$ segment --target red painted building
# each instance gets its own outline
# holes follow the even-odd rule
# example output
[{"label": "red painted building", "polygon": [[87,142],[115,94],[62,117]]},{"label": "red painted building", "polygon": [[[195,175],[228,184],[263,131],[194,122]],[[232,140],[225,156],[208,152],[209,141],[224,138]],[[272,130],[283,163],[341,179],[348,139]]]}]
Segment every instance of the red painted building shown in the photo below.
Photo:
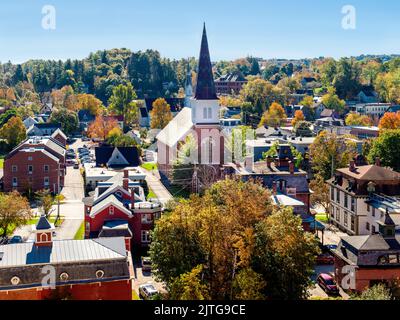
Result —
[{"label": "red painted building", "polygon": [[39,190],[48,189],[54,193],[58,193],[64,185],[64,179],[66,170],[65,163],[65,156],[66,152],[65,148],[59,141],[51,137],[32,137],[23,142],[8,154],[5,159],[4,166],[4,174],[3,179],[4,187],[4,191],[9,192],[13,190],[23,193],[30,191],[35,192]]},{"label": "red painted building", "polygon": [[132,300],[132,286],[131,282],[132,274],[129,255],[126,249],[124,239],[120,237],[83,240],[67,240],[55,241],[52,237],[54,226],[50,224],[43,215],[34,229],[35,234],[35,243],[27,243],[13,244],[0,246],[0,300],[32,300],[55,299],[88,300]]},{"label": "red painted building", "polygon": [[123,173],[119,173],[108,181],[99,183],[95,191],[93,196],[83,199],[85,206],[85,237],[88,238],[121,236],[125,238],[127,248],[129,251],[132,247],[139,248],[147,248],[150,243],[150,231],[153,229],[155,220],[161,216],[161,204],[157,203],[146,202],[143,189],[138,183],[129,179],[129,171],[125,170]]}]

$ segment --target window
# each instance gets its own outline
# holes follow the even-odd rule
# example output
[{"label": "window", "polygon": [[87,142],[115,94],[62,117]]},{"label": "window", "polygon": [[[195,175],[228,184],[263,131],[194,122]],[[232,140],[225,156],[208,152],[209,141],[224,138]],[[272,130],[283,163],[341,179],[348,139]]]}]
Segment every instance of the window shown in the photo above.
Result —
[{"label": "window", "polygon": [[348,225],[348,214],[346,211],[344,214],[344,226],[347,227]]},{"label": "window", "polygon": [[28,161],[32,161],[33,160],[32,156],[29,156],[28,159]]},{"label": "window", "polygon": [[375,217],[375,208],[372,208],[372,216]]},{"label": "window", "polygon": [[142,243],[149,243],[151,242],[150,235],[150,231],[148,230],[142,230],[141,233],[141,239]]},{"label": "window", "polygon": [[48,188],[50,184],[49,177],[44,177],[44,187],[47,188]]},{"label": "window", "polygon": [[47,173],[49,172],[49,166],[48,165],[44,165],[44,172]]},{"label": "window", "polygon": [[212,117],[212,108],[210,107],[206,107],[208,108],[204,108],[203,111],[203,118],[206,119],[211,119]]},{"label": "window", "polygon": [[351,230],[354,231],[355,231],[355,218],[352,214],[351,219]]},{"label": "window", "polygon": [[331,213],[330,211],[331,215],[331,218],[334,219],[334,217],[335,207],[331,206],[331,211],[330,209]]},{"label": "window", "polygon": [[372,234],[376,234],[376,227],[374,226],[372,226]]},{"label": "window", "polygon": [[355,212],[355,198],[353,197],[351,197],[351,211],[354,212]]},{"label": "window", "polygon": [[114,215],[114,208],[115,207],[111,206],[109,208],[109,215]]},{"label": "window", "polygon": [[33,173],[33,165],[28,165],[28,173],[31,174]]},{"label": "window", "polygon": [[339,223],[340,219],[340,209],[338,208],[336,208],[336,221],[338,221]]},{"label": "window", "polygon": [[344,204],[345,208],[348,208],[348,196],[346,193],[344,196]]},{"label": "window", "polygon": [[398,256],[395,254],[390,254],[389,257],[389,263],[392,264],[397,264],[398,262]]},{"label": "window", "polygon": [[152,215],[153,214],[142,214],[141,216],[141,220],[142,224],[149,224],[153,222]]},{"label": "window", "polygon": [[336,191],[337,195],[336,193],[336,202],[340,204],[340,191],[338,188]]},{"label": "window", "polygon": [[40,236],[40,242],[47,242],[48,241],[48,237],[46,233],[42,233]]},{"label": "window", "polygon": [[331,187],[331,200],[334,201],[335,200],[334,195],[334,189],[335,188]]},{"label": "window", "polygon": [[370,224],[368,221],[366,224],[366,230],[370,231]]},{"label": "window", "polygon": [[18,185],[18,179],[15,177],[13,177],[12,182],[13,187],[17,187]]},{"label": "window", "polygon": [[16,165],[13,165],[12,167],[12,171],[13,173],[17,172],[18,168]]},{"label": "window", "polygon": [[367,205],[367,212],[370,212],[370,205]]}]

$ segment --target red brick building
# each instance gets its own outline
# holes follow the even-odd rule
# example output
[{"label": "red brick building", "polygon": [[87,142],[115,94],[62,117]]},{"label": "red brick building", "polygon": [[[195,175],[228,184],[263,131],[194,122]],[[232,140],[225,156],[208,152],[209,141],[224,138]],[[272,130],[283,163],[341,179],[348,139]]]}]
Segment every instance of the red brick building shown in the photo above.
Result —
[{"label": "red brick building", "polygon": [[125,169],[124,173],[119,173],[108,181],[99,183],[92,196],[83,199],[85,206],[85,238],[108,237],[124,237],[128,250],[132,247],[139,248],[147,248],[151,242],[150,237],[150,231],[153,229],[155,220],[161,216],[161,204],[157,203],[146,202],[143,188],[136,182],[129,179],[129,171]]},{"label": "red brick building", "polygon": [[42,215],[34,231],[36,235],[34,243],[28,243],[12,244],[0,246],[0,300],[32,300],[55,299],[88,300],[132,300],[132,286],[131,282],[132,274],[129,256],[123,238],[104,238],[84,240],[71,240],[53,241],[52,236],[54,226],[50,224],[46,218]]},{"label": "red brick building", "polygon": [[54,193],[58,193],[64,185],[64,178],[66,170],[65,163],[65,156],[66,152],[65,148],[61,143],[61,134],[56,135],[57,140],[51,137],[33,137],[26,140],[9,153],[5,159],[4,166],[4,175],[3,177],[4,191],[9,192],[13,190],[23,193],[30,191],[35,192],[39,190],[48,189]]},{"label": "red brick building", "polygon": [[215,80],[215,85],[216,91],[218,95],[229,95],[233,93],[235,94],[239,94],[243,87],[247,82],[247,81],[244,77],[244,76],[239,73],[230,73],[232,74],[227,74]]},{"label": "red brick building", "polygon": [[375,234],[362,236],[350,236],[342,238],[335,253],[335,276],[337,281],[343,287],[348,286],[349,290],[360,292],[376,284],[381,283],[390,285],[397,281],[400,277],[400,239],[398,234],[396,234],[396,225],[391,216],[387,213],[383,222],[379,222],[379,232]]}]

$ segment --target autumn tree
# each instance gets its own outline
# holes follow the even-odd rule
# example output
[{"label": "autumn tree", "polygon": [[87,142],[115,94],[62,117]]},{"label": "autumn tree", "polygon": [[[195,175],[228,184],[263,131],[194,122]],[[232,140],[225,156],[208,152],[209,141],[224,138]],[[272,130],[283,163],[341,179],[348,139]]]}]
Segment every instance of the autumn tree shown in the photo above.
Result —
[{"label": "autumn tree", "polygon": [[376,158],[380,159],[382,165],[390,167],[397,171],[400,171],[400,129],[395,130],[384,130],[377,138],[372,140],[372,144],[369,151],[368,155],[368,159],[369,163],[375,163]]},{"label": "autumn tree", "polygon": [[287,118],[285,111],[281,105],[277,103],[273,103],[270,107],[268,111],[265,112],[262,118],[259,126],[265,126],[265,125],[274,127],[278,127],[282,125]]},{"label": "autumn tree", "polygon": [[353,159],[357,151],[356,143],[347,136],[338,136],[334,134],[330,134],[323,130],[316,138],[310,148],[310,154],[313,170],[321,175],[324,180],[330,179],[338,168],[347,167],[351,159]]},{"label": "autumn tree", "polygon": [[43,214],[47,217],[45,218],[49,218],[50,214],[51,214],[53,205],[54,203],[54,199],[50,191],[48,190],[41,190],[37,192],[36,193],[36,198],[38,199],[39,205],[41,208],[43,212]]},{"label": "autumn tree", "polygon": [[88,110],[92,115],[96,116],[102,113],[103,113],[104,109],[102,102],[93,95],[89,94],[81,94],[77,95],[77,102],[76,109],[79,110]]},{"label": "autumn tree", "polygon": [[314,135],[311,129],[311,123],[306,121],[301,121],[297,122],[294,128],[294,132],[297,137],[313,137]]},{"label": "autumn tree", "polygon": [[101,140],[105,141],[110,133],[114,128],[119,127],[117,120],[113,118],[106,118],[101,115],[98,115],[93,123],[89,125],[88,129],[88,133],[89,137],[94,138],[103,139]]},{"label": "autumn tree", "polygon": [[311,96],[305,96],[301,102],[300,101],[300,105],[301,105],[305,107],[311,108],[314,104],[314,98]]},{"label": "autumn tree", "polygon": [[384,129],[399,129],[400,127],[400,112],[395,113],[393,112],[388,112],[384,114],[379,123],[379,129],[383,130]]},{"label": "autumn tree", "polygon": [[306,299],[308,296],[308,289],[311,283],[310,278],[313,272],[315,264],[315,256],[319,253],[316,237],[311,233],[304,232],[302,228],[302,220],[300,216],[294,215],[290,208],[282,208],[266,218],[257,225],[255,236],[254,249],[254,271],[263,275],[263,279],[267,284],[263,292],[268,297],[281,300],[295,300]]},{"label": "autumn tree", "polygon": [[301,121],[305,121],[305,117],[302,111],[300,110],[296,110],[295,115],[291,123],[292,123],[292,126],[295,127],[297,123]]},{"label": "autumn tree", "polygon": [[326,108],[333,110],[339,113],[342,113],[346,104],[345,101],[340,99],[336,93],[336,91],[334,87],[329,87],[328,90],[327,94],[325,94],[322,98],[322,102]]},{"label": "autumn tree", "polygon": [[[272,205],[270,198],[270,192],[257,182],[226,179],[216,183],[201,196],[194,195],[188,200],[182,200],[172,208],[171,212],[160,219],[154,229],[150,251],[157,279],[166,283],[167,290],[171,293],[178,292],[180,298],[182,290],[174,289],[177,282],[182,284],[182,274],[188,281],[183,284],[193,283],[195,288],[205,288],[211,299],[255,299],[275,296],[265,294],[278,292],[279,288],[274,288],[275,284],[266,280],[271,268],[275,270],[288,270],[287,278],[291,277],[293,268],[301,275],[294,283],[304,288],[309,282],[309,264],[313,264],[316,245],[307,239],[313,239],[312,235],[308,237],[301,228],[301,219],[291,220],[287,215],[295,216],[291,212],[281,218],[265,222],[265,219],[274,214],[278,214],[283,210]],[[275,224],[274,228],[282,231],[278,237],[262,242],[272,244],[263,248],[261,244],[256,248],[258,239],[262,239],[263,233],[259,226],[264,222],[269,226]],[[282,253],[272,266],[267,259],[254,265],[257,256],[272,257],[279,253],[275,250],[279,245],[284,237],[284,244],[294,245],[295,257],[293,251]],[[289,298],[294,298],[294,293],[290,292]],[[289,239],[294,239],[296,244],[291,243]],[[195,295],[187,288],[190,296]],[[291,267],[283,267],[284,263]],[[265,268],[260,267],[266,262]],[[196,292],[206,292],[196,289]],[[268,254],[264,250],[271,250]],[[296,286],[296,293],[300,291]],[[303,298],[302,294],[296,298]]]},{"label": "autumn tree", "polygon": [[165,99],[161,98],[159,98],[153,102],[152,109],[150,112],[151,120],[151,128],[154,129],[164,129],[173,118],[173,117],[170,106],[166,101]]},{"label": "autumn tree", "polygon": [[20,117],[16,116],[13,116],[1,127],[0,132],[0,136],[1,138],[6,140],[9,148],[12,149],[26,139],[26,129]]},{"label": "autumn tree", "polygon": [[199,265],[191,271],[181,275],[176,279],[172,285],[170,292],[170,300],[182,300],[197,301],[206,300],[210,299],[207,285],[202,280],[202,274],[204,273],[202,265]]},{"label": "autumn tree", "polygon": [[373,122],[371,118],[365,115],[361,115],[357,113],[349,113],[346,118],[345,121],[346,125],[351,126],[372,126],[373,124]]},{"label": "autumn tree", "polygon": [[314,192],[311,195],[311,200],[310,198],[311,203],[314,207],[319,206],[323,208],[325,213],[328,219],[329,217],[330,197],[329,188],[322,176],[318,174],[316,174],[314,178],[310,183],[309,185],[310,189]]},{"label": "autumn tree", "polygon": [[24,197],[19,194],[19,193],[15,191],[7,194],[0,194],[0,224],[1,236],[5,237],[10,229],[11,226],[17,228],[24,225],[32,218],[32,214],[28,200]]},{"label": "autumn tree", "polygon": [[124,127],[136,123],[138,119],[138,105],[136,102],[137,96],[132,84],[128,82],[126,85],[119,85],[115,87],[112,92],[112,95],[109,100],[109,109],[117,115],[124,115]]}]

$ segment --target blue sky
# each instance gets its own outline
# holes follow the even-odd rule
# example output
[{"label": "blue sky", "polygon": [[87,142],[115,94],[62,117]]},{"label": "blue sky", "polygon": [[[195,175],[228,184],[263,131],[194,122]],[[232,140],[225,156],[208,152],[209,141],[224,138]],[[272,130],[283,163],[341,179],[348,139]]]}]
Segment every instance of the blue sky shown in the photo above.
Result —
[{"label": "blue sky", "polygon": [[[32,58],[52,59],[83,58],[93,51],[118,47],[125,47],[133,50],[156,49],[164,56],[171,58],[179,58],[198,55],[203,21],[207,24],[212,60],[233,59],[249,55],[266,58],[302,58],[324,56],[338,57],[362,54],[385,54],[400,53],[400,2],[396,0],[278,0],[162,0],[1,0],[0,13],[0,61],[22,62]],[[343,15],[341,11],[343,6],[350,4],[356,8],[357,25],[355,30],[344,30],[341,26]],[[42,15],[41,11],[44,5],[53,5],[56,9],[56,30],[45,30],[41,27]]]}]

